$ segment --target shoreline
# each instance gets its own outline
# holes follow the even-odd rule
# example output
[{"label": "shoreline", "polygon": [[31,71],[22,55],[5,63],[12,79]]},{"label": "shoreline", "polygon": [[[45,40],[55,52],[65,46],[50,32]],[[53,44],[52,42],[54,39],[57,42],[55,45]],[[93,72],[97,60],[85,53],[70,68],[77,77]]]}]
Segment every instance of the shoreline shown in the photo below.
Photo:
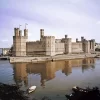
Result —
[{"label": "shoreline", "polygon": [[66,60],[76,59],[80,59],[89,58],[93,58],[97,56],[97,54],[66,54],[64,55],[60,55],[50,56],[36,57],[26,57],[28,56],[24,57],[10,57],[10,63],[34,63],[39,62],[52,61]]}]

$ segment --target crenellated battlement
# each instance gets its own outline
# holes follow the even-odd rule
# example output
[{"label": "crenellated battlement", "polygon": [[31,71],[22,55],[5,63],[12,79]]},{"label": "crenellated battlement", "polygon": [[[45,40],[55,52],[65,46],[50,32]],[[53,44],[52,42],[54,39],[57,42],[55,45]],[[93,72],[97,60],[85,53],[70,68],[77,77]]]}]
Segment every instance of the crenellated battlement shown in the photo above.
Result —
[{"label": "crenellated battlement", "polygon": [[13,46],[14,44],[13,49],[13,55],[16,56],[26,56],[26,42],[28,38],[28,30],[26,29],[24,29],[24,35],[22,35],[22,30],[19,29],[21,28],[14,28],[14,32],[13,41]]},{"label": "crenellated battlement", "polygon": [[89,41],[94,42],[95,42],[95,39],[92,39]]},{"label": "crenellated battlement", "polygon": [[61,43],[62,41],[62,39],[55,39],[55,43]]},{"label": "crenellated battlement", "polygon": [[15,36],[19,36],[19,28],[14,28],[14,30]]},{"label": "crenellated battlement", "polygon": [[33,43],[37,41],[27,41],[27,43],[33,42],[31,43]]},{"label": "crenellated battlement", "polygon": [[27,43],[42,43],[39,41],[27,41]]},{"label": "crenellated battlement", "polygon": [[22,30],[21,30],[18,28],[14,28],[14,36],[16,37],[17,36],[22,37],[23,36],[28,37],[28,29],[24,29],[24,35],[22,35]]},{"label": "crenellated battlement", "polygon": [[[45,36],[44,33],[44,29],[40,29],[40,40],[36,41],[27,41],[28,37],[28,29],[26,29],[25,27],[24,32],[21,30],[19,29],[21,28],[14,28],[13,44],[14,46],[13,52],[14,56],[24,56],[32,54],[31,55],[41,54],[51,56],[53,56],[57,54],[62,54],[66,53],[64,54],[77,53],[82,52],[86,53],[90,53],[91,51],[95,51],[95,41],[94,39],[88,40],[87,40],[82,36],[80,41],[79,42],[78,38],[76,38],[76,42],[72,42],[72,38],[69,38],[68,35],[65,35],[63,38],[59,39],[55,39],[55,36]],[[24,34],[23,36],[22,31]]]},{"label": "crenellated battlement", "polygon": [[45,36],[42,38],[55,38],[55,36]]}]

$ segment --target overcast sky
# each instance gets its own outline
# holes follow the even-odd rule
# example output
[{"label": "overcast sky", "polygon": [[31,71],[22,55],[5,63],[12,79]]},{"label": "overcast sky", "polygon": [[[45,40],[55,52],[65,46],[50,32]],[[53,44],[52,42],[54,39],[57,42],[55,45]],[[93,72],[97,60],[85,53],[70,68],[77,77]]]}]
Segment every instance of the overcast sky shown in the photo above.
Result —
[{"label": "overcast sky", "polygon": [[87,39],[96,39],[96,42],[100,42],[100,0],[0,0],[0,47],[10,47],[12,44],[13,39],[12,37],[14,34],[14,27],[19,27],[19,25],[23,25],[21,27],[22,31],[25,27],[25,23],[29,24],[28,25],[27,27],[29,31],[29,39],[27,40],[32,40],[34,41],[40,38],[40,28],[43,28],[45,32],[45,35],[52,35],[56,37],[57,38],[63,38],[66,33],[69,37],[73,38],[73,42],[76,38],[79,38],[79,40],[81,36],[83,36]]}]

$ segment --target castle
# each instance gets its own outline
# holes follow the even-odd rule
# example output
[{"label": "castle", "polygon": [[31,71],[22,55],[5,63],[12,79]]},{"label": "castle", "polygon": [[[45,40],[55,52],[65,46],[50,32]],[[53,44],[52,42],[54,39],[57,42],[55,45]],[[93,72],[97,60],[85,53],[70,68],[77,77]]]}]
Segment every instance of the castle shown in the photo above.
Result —
[{"label": "castle", "polygon": [[87,40],[83,37],[81,37],[81,41],[78,41],[78,39],[76,39],[76,42],[72,42],[72,38],[68,38],[68,37],[66,34],[64,38],[60,39],[55,39],[55,37],[53,36],[45,36],[44,33],[44,29],[40,29],[40,40],[38,41],[27,41],[28,37],[28,29],[24,29],[24,37],[22,34],[22,30],[21,30],[18,28],[14,28],[13,44],[13,56],[45,56],[43,55],[48,56],[52,56],[60,54],[71,54],[75,53],[73,54],[82,53],[93,53],[95,50],[95,41],[94,39],[88,40]]}]

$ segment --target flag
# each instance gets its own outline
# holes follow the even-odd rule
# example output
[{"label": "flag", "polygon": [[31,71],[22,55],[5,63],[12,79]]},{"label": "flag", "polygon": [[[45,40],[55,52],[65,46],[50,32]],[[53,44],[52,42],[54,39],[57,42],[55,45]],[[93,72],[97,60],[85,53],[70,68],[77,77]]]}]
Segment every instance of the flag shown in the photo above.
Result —
[{"label": "flag", "polygon": [[29,24],[25,23],[25,28],[26,30],[26,25],[27,25]]},{"label": "flag", "polygon": [[19,28],[20,30],[20,26],[23,26],[21,25],[19,25]]}]

